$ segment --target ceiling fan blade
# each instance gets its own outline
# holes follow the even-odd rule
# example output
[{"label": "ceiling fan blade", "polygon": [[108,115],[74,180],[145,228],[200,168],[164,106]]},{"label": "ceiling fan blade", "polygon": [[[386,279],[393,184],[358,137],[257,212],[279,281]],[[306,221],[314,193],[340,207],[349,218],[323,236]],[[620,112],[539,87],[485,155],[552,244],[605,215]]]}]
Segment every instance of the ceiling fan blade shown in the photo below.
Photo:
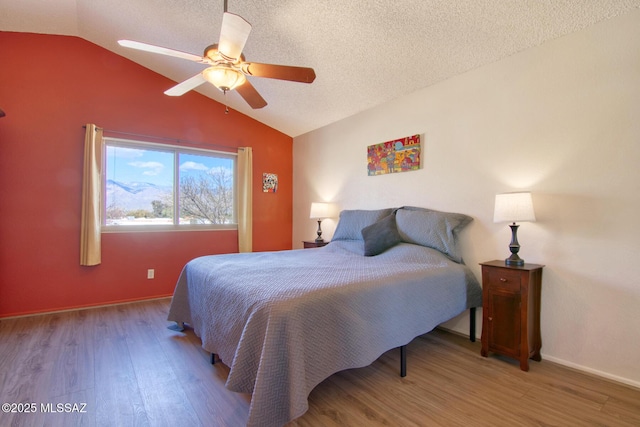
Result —
[{"label": "ceiling fan blade", "polygon": [[219,41],[218,46],[218,52],[223,55],[226,59],[233,61],[240,59],[241,54],[252,28],[251,24],[241,17],[231,13],[225,12],[223,16]]},{"label": "ceiling fan blade", "polygon": [[207,63],[202,57],[197,55],[161,47],[157,46],[129,40],[119,40],[118,43],[122,46],[139,50],[185,59],[196,62]]},{"label": "ceiling fan blade", "polygon": [[235,89],[246,102],[254,109],[259,109],[264,107],[268,104],[251,84],[247,79],[243,84],[239,86]]},{"label": "ceiling fan blade", "polygon": [[270,78],[291,81],[306,83],[312,83],[315,79],[316,75],[312,68],[269,64],[246,62],[242,64],[242,70],[247,74],[252,76]]},{"label": "ceiling fan blade", "polygon": [[206,82],[206,81],[201,73],[200,73],[188,79],[169,89],[164,92],[166,95],[173,96],[180,96],[189,91]]}]

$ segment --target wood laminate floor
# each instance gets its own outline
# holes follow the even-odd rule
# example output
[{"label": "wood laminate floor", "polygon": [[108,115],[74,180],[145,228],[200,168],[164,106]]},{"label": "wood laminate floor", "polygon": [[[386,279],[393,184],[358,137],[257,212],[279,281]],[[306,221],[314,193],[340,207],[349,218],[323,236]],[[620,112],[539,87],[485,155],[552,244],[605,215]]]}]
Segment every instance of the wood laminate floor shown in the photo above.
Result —
[{"label": "wood laminate floor", "polygon": [[[167,329],[168,299],[12,319],[0,320],[0,401],[23,413],[0,412],[0,426],[166,426],[170,427],[215,426],[242,426],[246,422],[250,396],[231,392],[224,388],[229,369],[221,363],[212,366],[199,340],[189,328],[183,333]],[[309,411],[289,426],[640,426],[640,390],[575,371],[547,361],[531,362],[530,372],[521,372],[516,361],[496,356],[481,358],[479,344],[447,332],[436,330],[413,341],[408,347],[408,376],[399,377],[399,350],[389,351],[368,367],[349,370],[333,375],[313,390],[309,398]]]}]

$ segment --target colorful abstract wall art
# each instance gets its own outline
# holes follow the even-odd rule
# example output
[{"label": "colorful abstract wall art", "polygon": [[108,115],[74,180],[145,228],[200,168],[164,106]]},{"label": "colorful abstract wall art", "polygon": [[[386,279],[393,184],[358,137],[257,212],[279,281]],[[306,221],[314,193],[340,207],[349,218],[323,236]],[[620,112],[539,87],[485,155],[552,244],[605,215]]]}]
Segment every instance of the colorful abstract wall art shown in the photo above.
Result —
[{"label": "colorful abstract wall art", "polygon": [[263,173],[263,192],[267,192],[274,193],[277,191],[278,183],[278,175],[273,173]]},{"label": "colorful abstract wall art", "polygon": [[373,145],[367,147],[368,176],[410,171],[420,169],[421,154],[420,135],[414,135]]}]

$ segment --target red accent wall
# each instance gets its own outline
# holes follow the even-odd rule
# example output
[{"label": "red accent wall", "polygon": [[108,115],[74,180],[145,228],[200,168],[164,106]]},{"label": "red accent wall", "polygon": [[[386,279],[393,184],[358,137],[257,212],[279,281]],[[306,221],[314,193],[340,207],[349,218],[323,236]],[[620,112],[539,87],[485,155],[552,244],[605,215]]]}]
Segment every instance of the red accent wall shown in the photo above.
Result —
[{"label": "red accent wall", "polygon": [[[77,37],[0,32],[0,108],[7,114],[0,121],[0,317],[150,298],[172,294],[179,273],[187,261],[200,255],[238,252],[237,231],[119,233],[102,235],[102,264],[94,267],[79,266],[79,250],[84,124],[93,123],[106,129],[200,142],[202,147],[216,145],[253,147],[254,251],[292,249],[292,138],[233,110],[225,116],[223,105],[192,91],[178,98],[162,94],[174,82],[103,48]],[[261,186],[263,171],[279,174],[278,193],[262,193]],[[148,268],[155,268],[155,280],[146,279]]]}]

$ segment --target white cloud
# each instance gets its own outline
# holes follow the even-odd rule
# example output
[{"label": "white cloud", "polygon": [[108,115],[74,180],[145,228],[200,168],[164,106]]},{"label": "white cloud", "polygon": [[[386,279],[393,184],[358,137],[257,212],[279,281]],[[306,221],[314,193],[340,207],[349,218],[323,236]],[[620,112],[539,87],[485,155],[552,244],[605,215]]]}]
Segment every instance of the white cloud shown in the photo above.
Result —
[{"label": "white cloud", "polygon": [[139,168],[144,169],[143,175],[154,176],[159,175],[163,171],[164,167],[163,163],[152,161],[143,162],[141,161],[134,162],[129,162],[128,165]]},{"label": "white cloud", "polygon": [[180,165],[180,169],[181,171],[194,170],[200,170],[207,171],[210,169],[201,163],[197,163],[192,161],[186,161]]}]

